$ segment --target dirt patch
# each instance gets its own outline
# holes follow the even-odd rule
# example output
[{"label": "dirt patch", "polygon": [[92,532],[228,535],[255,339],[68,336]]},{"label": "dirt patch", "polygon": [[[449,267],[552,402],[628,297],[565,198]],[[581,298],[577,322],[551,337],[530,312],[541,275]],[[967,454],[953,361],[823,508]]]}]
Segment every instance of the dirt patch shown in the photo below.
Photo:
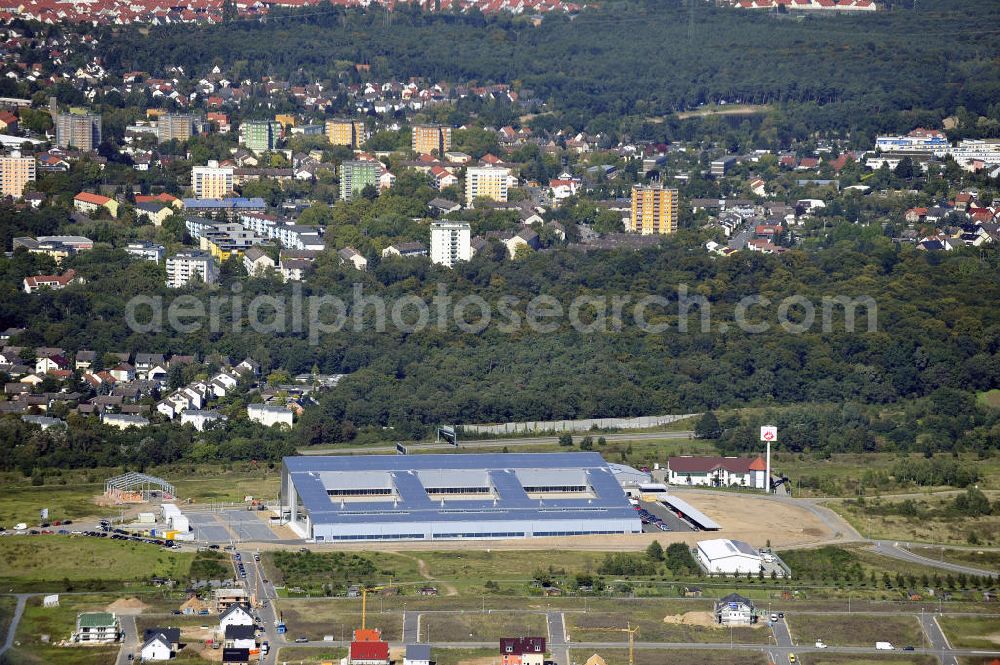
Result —
[{"label": "dirt patch", "polygon": [[694,625],[703,627],[714,628],[718,626],[713,613],[702,611],[694,611],[681,614],[664,616],[663,623],[685,625]]},{"label": "dirt patch", "polygon": [[221,662],[222,658],[222,649],[214,649],[206,641],[216,639],[217,635],[215,629],[211,627],[206,629],[198,627],[196,628],[185,628],[182,633],[182,642],[186,644],[185,651],[190,651],[198,654],[202,659],[213,661]]},{"label": "dirt patch", "polygon": [[149,606],[138,599],[133,597],[129,598],[118,599],[107,606],[106,611],[124,615],[135,614],[140,614]]}]

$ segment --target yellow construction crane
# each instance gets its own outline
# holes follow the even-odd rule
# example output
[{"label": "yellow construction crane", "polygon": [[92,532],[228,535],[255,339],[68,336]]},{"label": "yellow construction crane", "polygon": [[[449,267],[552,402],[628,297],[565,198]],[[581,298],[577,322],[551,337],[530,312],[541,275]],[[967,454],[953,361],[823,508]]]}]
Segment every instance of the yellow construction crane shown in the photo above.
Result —
[{"label": "yellow construction crane", "polygon": [[579,627],[578,630],[612,631],[613,632],[624,632],[628,634],[629,654],[629,665],[635,665],[634,654],[634,636],[639,633],[639,628],[637,625],[634,629],[629,621],[626,628],[612,627]]},{"label": "yellow construction crane", "polygon": [[370,591],[379,591],[385,589],[385,586],[376,586],[372,587],[362,587],[361,591],[362,593],[362,609],[361,630],[366,630],[366,603],[367,593]]}]

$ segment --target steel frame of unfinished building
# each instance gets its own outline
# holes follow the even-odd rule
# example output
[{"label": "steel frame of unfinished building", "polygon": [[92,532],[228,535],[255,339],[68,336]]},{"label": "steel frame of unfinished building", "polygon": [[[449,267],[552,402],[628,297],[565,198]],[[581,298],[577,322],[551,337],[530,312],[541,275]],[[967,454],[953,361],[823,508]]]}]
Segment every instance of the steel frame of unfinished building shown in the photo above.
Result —
[{"label": "steel frame of unfinished building", "polygon": [[154,490],[162,491],[164,498],[176,498],[175,486],[161,478],[138,472],[127,472],[127,473],[108,479],[105,484],[105,495],[120,500],[129,500],[128,495],[137,495],[143,500],[148,500]]}]

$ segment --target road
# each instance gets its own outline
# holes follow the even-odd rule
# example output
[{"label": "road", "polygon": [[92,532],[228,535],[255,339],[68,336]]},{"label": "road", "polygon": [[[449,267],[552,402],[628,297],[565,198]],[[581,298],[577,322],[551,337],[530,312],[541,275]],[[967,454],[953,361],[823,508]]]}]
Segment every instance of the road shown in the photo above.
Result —
[{"label": "road", "polygon": [[140,647],[136,623],[134,615],[127,614],[125,615],[119,615],[119,618],[123,634],[121,647],[116,661],[116,665],[128,665],[132,662],[128,658],[129,654],[134,654],[135,662],[138,662],[139,651]]},{"label": "road", "polygon": [[[471,449],[508,448],[554,444],[558,443],[558,436],[537,436],[531,437],[488,439],[460,441],[458,448],[464,450]],[[599,434],[595,435],[584,433],[573,436],[574,442],[578,442],[585,436],[603,436],[608,442],[674,439],[689,439],[693,437],[693,430],[677,431],[625,433]],[[316,455],[396,453],[396,446],[338,447],[329,448],[301,448],[298,452],[304,455]],[[403,442],[409,451],[440,450],[448,450],[456,448],[448,443],[422,442]]]},{"label": "road", "polygon": [[[238,550],[247,574],[244,584],[258,603],[255,611],[261,622],[263,631],[262,641],[268,641],[270,648],[268,654],[262,656],[260,660],[261,665],[272,665],[276,663],[277,651],[279,647],[287,644],[284,635],[277,634],[274,600],[277,596],[273,584],[264,575],[263,568],[254,559],[256,550],[245,547]],[[236,579],[240,579],[239,574],[235,573]],[[234,556],[234,570],[236,565]]]},{"label": "road", "polygon": [[553,660],[559,665],[571,665],[567,643],[566,629],[563,613],[558,611],[546,612],[546,618],[548,637],[548,649]]},{"label": "road", "polygon": [[[952,648],[938,623],[937,616],[931,613],[920,613],[920,620],[921,626],[932,648],[937,650],[950,649]],[[953,655],[949,655],[941,657],[941,665],[958,665],[957,657]]]},{"label": "road", "polygon": [[996,576],[998,571],[992,571],[922,556],[905,549],[904,545],[896,541],[873,540],[874,550],[879,554],[918,564],[937,568],[955,573],[979,576]]},{"label": "road", "polygon": [[31,596],[38,594],[16,594],[16,603],[15,608],[5,640],[2,646],[0,646],[0,657],[11,649],[14,643],[17,627],[23,615],[27,599]]}]

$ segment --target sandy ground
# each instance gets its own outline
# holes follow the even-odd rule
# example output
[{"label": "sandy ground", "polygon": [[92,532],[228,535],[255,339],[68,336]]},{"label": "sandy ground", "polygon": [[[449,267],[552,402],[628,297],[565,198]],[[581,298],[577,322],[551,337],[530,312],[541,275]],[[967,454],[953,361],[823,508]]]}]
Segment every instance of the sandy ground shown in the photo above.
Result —
[{"label": "sandy ground", "polygon": [[[664,545],[675,542],[683,542],[693,546],[697,541],[715,537],[743,540],[756,546],[764,546],[768,539],[774,549],[822,543],[835,540],[835,533],[816,516],[805,507],[751,495],[686,491],[683,495],[684,499],[721,525],[722,529],[717,532],[668,532],[614,536],[584,536],[483,541],[444,541],[432,543],[434,551],[463,550],[506,550],[639,551],[645,550],[653,540],[657,540]],[[429,549],[428,543],[415,541],[393,543],[380,541],[377,546],[378,551],[425,551]],[[372,543],[308,544],[311,550],[373,550]],[[260,549],[287,549],[287,545],[262,543]]]},{"label": "sandy ground", "polygon": [[[668,624],[685,625],[690,625],[715,629],[719,627],[712,612],[700,611],[693,611],[682,614],[665,616],[663,622]],[[759,623],[752,626],[755,629],[763,627],[765,623]]]},{"label": "sandy ground", "polygon": [[132,598],[125,598],[116,600],[106,607],[106,611],[121,615],[140,614],[149,607],[140,600],[134,597]]}]

